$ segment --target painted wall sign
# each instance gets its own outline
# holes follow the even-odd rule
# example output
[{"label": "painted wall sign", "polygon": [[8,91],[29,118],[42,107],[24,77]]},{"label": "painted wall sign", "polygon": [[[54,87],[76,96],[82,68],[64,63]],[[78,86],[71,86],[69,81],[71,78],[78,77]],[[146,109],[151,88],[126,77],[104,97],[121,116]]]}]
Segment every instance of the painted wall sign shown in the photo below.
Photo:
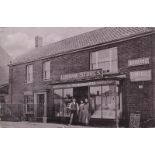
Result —
[{"label": "painted wall sign", "polygon": [[81,80],[96,79],[102,78],[102,69],[97,69],[99,70],[95,70],[83,72],[70,74],[61,75],[60,80],[63,81],[68,81]]},{"label": "painted wall sign", "polygon": [[141,58],[130,60],[128,62],[128,66],[130,67],[135,66],[146,65],[150,63],[150,58],[148,57],[143,57],[145,58]]},{"label": "painted wall sign", "polygon": [[141,71],[136,71],[130,72],[130,80],[134,82],[139,81],[150,81],[152,79],[151,74],[151,70],[145,70]]}]

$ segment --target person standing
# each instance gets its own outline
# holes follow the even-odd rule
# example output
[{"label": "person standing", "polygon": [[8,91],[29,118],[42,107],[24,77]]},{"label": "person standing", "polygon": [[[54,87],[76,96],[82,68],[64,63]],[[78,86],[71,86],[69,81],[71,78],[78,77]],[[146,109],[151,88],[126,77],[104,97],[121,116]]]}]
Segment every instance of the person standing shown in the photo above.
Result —
[{"label": "person standing", "polygon": [[82,124],[83,113],[84,109],[84,104],[83,100],[80,101],[79,112],[79,123]]},{"label": "person standing", "polygon": [[73,99],[73,100],[70,105],[69,107],[71,112],[70,117],[69,125],[71,125],[73,122],[75,124],[77,119],[78,109],[79,109],[78,104],[76,101],[76,99]]},{"label": "person standing", "polygon": [[83,112],[82,122],[84,125],[88,125],[89,123],[89,105],[87,97],[85,100]]}]

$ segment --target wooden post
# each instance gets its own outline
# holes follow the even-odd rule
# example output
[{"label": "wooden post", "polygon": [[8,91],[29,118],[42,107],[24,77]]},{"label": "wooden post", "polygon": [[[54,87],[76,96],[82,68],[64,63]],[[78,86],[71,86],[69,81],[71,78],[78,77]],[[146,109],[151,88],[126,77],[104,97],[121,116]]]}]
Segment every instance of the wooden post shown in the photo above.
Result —
[{"label": "wooden post", "polygon": [[115,100],[115,118],[116,124],[116,128],[119,128],[119,122],[118,113],[118,109],[117,96],[117,89],[116,91],[117,87],[117,84],[115,80],[114,92]]},{"label": "wooden post", "polygon": [[47,92],[45,92],[44,95],[44,110],[43,123],[47,123]]}]

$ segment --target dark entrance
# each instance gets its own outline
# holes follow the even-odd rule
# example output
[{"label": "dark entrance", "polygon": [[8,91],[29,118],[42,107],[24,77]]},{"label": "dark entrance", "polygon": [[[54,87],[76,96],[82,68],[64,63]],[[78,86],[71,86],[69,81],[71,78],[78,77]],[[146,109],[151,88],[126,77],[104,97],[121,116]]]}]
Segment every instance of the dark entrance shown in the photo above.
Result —
[{"label": "dark entrance", "polygon": [[37,94],[37,117],[43,117],[44,113],[44,103],[45,101],[44,94]]},{"label": "dark entrance", "polygon": [[80,100],[85,100],[83,99],[88,98],[88,86],[83,86],[85,87],[77,87],[73,88],[73,95],[75,99],[76,99],[79,104],[80,102]]}]

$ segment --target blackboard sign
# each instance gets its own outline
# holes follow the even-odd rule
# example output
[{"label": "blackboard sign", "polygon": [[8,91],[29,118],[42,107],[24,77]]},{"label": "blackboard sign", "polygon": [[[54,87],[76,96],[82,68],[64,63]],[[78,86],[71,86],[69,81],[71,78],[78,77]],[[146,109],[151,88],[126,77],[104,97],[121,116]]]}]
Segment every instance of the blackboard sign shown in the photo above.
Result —
[{"label": "blackboard sign", "polygon": [[129,127],[132,128],[139,128],[140,126],[140,117],[141,117],[139,113],[132,113],[130,114],[130,118]]}]

